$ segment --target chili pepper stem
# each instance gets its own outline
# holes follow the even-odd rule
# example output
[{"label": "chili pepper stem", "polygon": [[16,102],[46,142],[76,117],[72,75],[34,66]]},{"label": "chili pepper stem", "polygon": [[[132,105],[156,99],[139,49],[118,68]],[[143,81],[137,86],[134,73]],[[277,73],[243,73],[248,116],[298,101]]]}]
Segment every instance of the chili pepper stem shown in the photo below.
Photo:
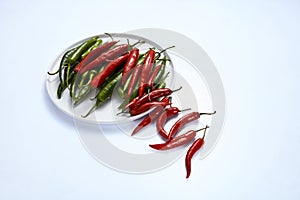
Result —
[{"label": "chili pepper stem", "polygon": [[124,113],[128,114],[130,112],[126,112],[122,111],[116,114],[117,115],[124,114]]},{"label": "chili pepper stem", "polygon": [[179,87],[179,88],[172,91],[172,92],[176,92],[182,89],[182,86]]},{"label": "chili pepper stem", "polygon": [[179,112],[183,112],[186,111],[191,110],[191,108],[187,108],[187,109],[180,110]]},{"label": "chili pepper stem", "polygon": [[107,33],[103,33],[106,35],[110,37],[112,41],[114,41],[112,36],[110,35],[112,34]]},{"label": "chili pepper stem", "polygon": [[216,114],[216,111],[212,112],[214,113],[199,113],[200,117],[202,115],[211,115]]},{"label": "chili pepper stem", "polygon": [[151,101],[150,92],[150,88],[148,88],[147,92],[148,90],[148,100]]},{"label": "chili pepper stem", "polygon": [[100,102],[96,102],[92,108],[91,106],[91,108],[86,115],[81,115],[82,118],[85,118],[89,116],[98,106]]},{"label": "chili pepper stem", "polygon": [[175,46],[172,46],[168,47],[163,50],[159,52],[160,54],[172,48],[175,48]]},{"label": "chili pepper stem", "polygon": [[173,48],[176,46],[172,46],[170,47],[166,47],[168,48],[161,50],[163,51],[157,52],[156,52],[158,55],[156,59],[155,57],[155,60],[159,58],[163,52],[164,52],[169,49]]},{"label": "chili pepper stem", "polygon": [[47,72],[49,76],[50,75],[54,75],[58,73],[59,73],[59,68],[57,71],[53,72]]},{"label": "chili pepper stem", "polygon": [[[202,137],[202,141],[205,137],[206,136],[206,132],[208,127],[209,128],[209,126],[207,124],[206,127],[202,129],[202,130],[204,129],[204,132]],[[201,129],[200,129],[201,130]],[[197,132],[197,131],[196,131]]]},{"label": "chili pepper stem", "polygon": [[195,132],[200,132],[198,131],[207,130],[205,129],[209,128],[208,124],[205,128],[200,128],[202,129],[195,130]]},{"label": "chili pepper stem", "polygon": [[132,44],[133,45],[127,44],[129,45],[131,49],[138,44],[141,43],[142,44],[146,42],[142,40],[138,40],[136,43]]}]

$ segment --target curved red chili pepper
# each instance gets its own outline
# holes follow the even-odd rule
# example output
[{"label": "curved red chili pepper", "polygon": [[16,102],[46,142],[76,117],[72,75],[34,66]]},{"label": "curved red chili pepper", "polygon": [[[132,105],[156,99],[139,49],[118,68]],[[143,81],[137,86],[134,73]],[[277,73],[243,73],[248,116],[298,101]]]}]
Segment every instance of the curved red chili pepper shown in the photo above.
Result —
[{"label": "curved red chili pepper", "polygon": [[[159,105],[144,118],[133,131],[131,135],[134,135],[135,134],[143,128],[149,124],[157,118],[164,109],[166,107],[164,107],[160,105]],[[169,98],[166,97],[161,100],[161,101],[168,102],[170,101]]]},{"label": "curved red chili pepper", "polygon": [[94,88],[98,88],[105,80],[109,75],[110,75],[119,67],[124,63],[125,63],[127,59],[129,54],[128,53],[118,58],[111,62],[100,72],[94,77],[90,83],[90,85],[94,87]]},{"label": "curved red chili pepper", "polygon": [[74,70],[78,72],[81,68],[88,64],[98,57],[103,53],[109,49],[119,41],[112,41],[107,43],[106,43],[98,47],[92,51],[78,64]]},{"label": "curved red chili pepper", "polygon": [[129,47],[127,44],[122,44],[124,45],[120,45],[104,53],[99,56],[94,60],[88,64],[80,68],[81,69],[77,72],[80,74],[81,74],[87,71],[95,68],[98,67],[107,62],[107,60],[111,60],[116,58],[125,53],[128,51]]},{"label": "curved red chili pepper", "polygon": [[164,143],[158,144],[150,144],[149,146],[154,149],[159,150],[167,150],[175,148],[186,144],[193,140],[196,136],[196,132],[201,131],[206,129],[208,127],[197,130],[191,130],[181,135],[176,137],[171,140]]},{"label": "curved red chili pepper", "polygon": [[145,112],[154,107],[159,106],[166,107],[167,105],[171,105],[171,103],[169,102],[164,102],[156,101],[152,101],[154,102],[150,102],[143,104],[143,105],[132,108],[129,112],[132,116],[140,114]]},{"label": "curved red chili pepper", "polygon": [[174,116],[179,115],[177,114],[181,111],[176,107],[172,107],[167,109],[166,108],[165,112],[162,112],[158,118],[157,121],[156,127],[158,132],[163,138],[168,139],[168,135],[164,128],[164,126],[167,120]]},{"label": "curved red chili pepper", "polygon": [[149,79],[148,80],[147,87],[150,87],[147,89],[149,89],[153,90],[154,88],[154,82],[157,75],[163,65],[161,64],[160,64],[156,66],[153,71]]},{"label": "curved red chili pepper", "polygon": [[192,158],[197,151],[202,147],[204,143],[204,139],[208,126],[206,126],[203,136],[203,137],[196,140],[195,141],[190,147],[187,152],[185,159],[186,170],[187,174],[186,173],[186,178],[190,178],[189,177],[191,173],[191,162]]},{"label": "curved red chili pepper", "polygon": [[[138,97],[133,100],[136,102],[131,102],[128,104],[127,104],[125,108],[129,108],[129,109],[134,107],[137,106],[141,105],[150,101],[150,100],[154,100],[164,96],[168,96],[174,92],[175,92],[181,89],[182,87],[179,88],[175,90],[172,90],[168,88],[163,88],[151,91],[148,95],[146,94],[141,97]],[[138,100],[135,100],[136,99]]]},{"label": "curved red chili pepper", "polygon": [[168,140],[171,140],[176,133],[184,126],[187,124],[200,118],[201,115],[211,115],[216,113],[216,111],[212,113],[206,113],[192,112],[186,115],[185,115],[176,121],[171,128],[168,136]]},{"label": "curved red chili pepper", "polygon": [[131,70],[135,67],[138,61],[139,55],[139,50],[138,48],[134,48],[130,53],[127,61],[125,65],[124,64],[124,68],[122,76],[122,84],[123,86],[125,82],[129,75]]},{"label": "curved red chili pepper", "polygon": [[142,70],[140,78],[139,91],[138,91],[140,98],[144,93],[145,89],[147,85],[148,78],[154,62],[155,55],[155,51],[152,49],[150,49],[147,54],[144,61]]},{"label": "curved red chili pepper", "polygon": [[126,99],[130,98],[131,95],[134,90],[136,84],[138,80],[138,77],[140,73],[138,73],[142,70],[140,70],[142,65],[137,65],[133,70],[133,71],[130,81],[127,92],[127,94],[125,98]]}]

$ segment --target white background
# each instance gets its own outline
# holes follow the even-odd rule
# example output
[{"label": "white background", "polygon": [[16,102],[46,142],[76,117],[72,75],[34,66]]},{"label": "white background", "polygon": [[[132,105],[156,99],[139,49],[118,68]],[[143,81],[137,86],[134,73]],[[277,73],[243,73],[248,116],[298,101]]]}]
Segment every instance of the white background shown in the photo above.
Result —
[{"label": "white background", "polygon": [[[300,3],[296,1],[213,1],[209,2],[199,1],[86,1],[79,3],[75,1],[14,1],[2,0],[0,4],[1,49],[0,108],[1,112],[0,153],[0,199],[138,199],[292,199],[300,199],[300,159],[299,110],[300,94],[299,67]],[[143,175],[134,175],[117,172],[100,164],[91,157],[81,144],[72,120],[64,115],[53,106],[46,93],[45,86],[46,72],[53,60],[63,49],[77,41],[91,35],[107,32],[125,32],[129,30],[149,27],[170,29],[190,37],[205,49],[216,65],[223,80],[227,101],[226,121],[222,136],[213,152],[203,160],[194,159],[192,176],[187,182],[185,178],[184,158],[167,168],[155,173]]]}]

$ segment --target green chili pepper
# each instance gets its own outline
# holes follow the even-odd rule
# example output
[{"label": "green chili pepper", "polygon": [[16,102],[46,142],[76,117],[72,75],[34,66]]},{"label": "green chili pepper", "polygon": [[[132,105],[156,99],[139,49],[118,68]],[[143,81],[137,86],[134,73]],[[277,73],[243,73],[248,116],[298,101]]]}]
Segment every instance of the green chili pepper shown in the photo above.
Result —
[{"label": "green chili pepper", "polygon": [[125,95],[123,89],[120,87],[117,88],[117,90],[119,95],[123,100],[125,97]]},{"label": "green chili pepper", "polygon": [[87,86],[89,83],[90,85],[90,83],[95,76],[99,73],[97,70],[93,70],[89,71],[89,78],[83,85],[83,86]]},{"label": "green chili pepper", "polygon": [[161,89],[166,87],[166,83],[164,82],[162,82],[162,83],[158,85],[157,89]]},{"label": "green chili pepper", "polygon": [[[65,72],[66,74],[66,83],[67,87],[69,84],[68,79],[69,81],[68,77],[70,73],[70,70],[73,74],[73,71],[76,66],[81,60],[81,55],[94,44],[98,41],[97,40],[98,36],[97,36],[95,37],[94,37],[81,44],[77,49],[72,55],[69,60],[67,64],[67,67]],[[76,73],[75,71],[74,73]]]},{"label": "green chili pepper", "polygon": [[123,87],[123,91],[126,91],[127,90],[130,83],[131,77],[132,76],[130,73],[130,75],[126,81]]},{"label": "green chili pepper", "polygon": [[77,74],[75,74],[72,79],[71,82],[70,91],[69,89],[70,97],[73,99],[74,98],[76,93],[77,84],[78,80],[77,82],[76,79]]},{"label": "green chili pepper", "polygon": [[82,74],[80,82],[79,81],[78,87],[81,88],[84,84],[89,73],[89,71],[86,71],[86,72]]},{"label": "green chili pepper", "polygon": [[116,87],[117,82],[121,80],[122,76],[122,73],[120,73],[115,76],[113,80],[108,83],[104,88],[100,90],[97,96],[97,98],[96,102],[93,107],[89,110],[87,114],[82,116],[84,118],[85,118],[96,109],[99,105],[99,104],[104,102],[110,98],[113,92],[115,85]]},{"label": "green chili pepper", "polygon": [[[165,73],[166,64],[166,60],[163,60],[162,63],[163,66],[162,67],[158,73],[155,79],[154,83],[161,83],[162,80]],[[165,56],[164,59],[166,59]]]},{"label": "green chili pepper", "polygon": [[138,87],[133,90],[135,91],[133,91],[131,96],[130,97],[130,98],[125,99],[122,103],[118,108],[119,109],[121,109],[123,113],[124,109],[125,111],[125,106],[130,102],[136,97],[138,96]]},{"label": "green chili pepper", "polygon": [[79,47],[72,55],[69,60],[69,64],[73,64],[80,59],[82,54],[86,51],[93,45],[97,42],[97,40],[98,36],[94,37],[88,40],[81,45]]},{"label": "green chili pepper", "polygon": [[49,76],[50,75],[54,75],[60,72],[61,69],[68,59],[72,53],[74,53],[76,49],[76,47],[74,48],[69,50],[64,53],[61,60],[59,68],[58,67],[57,71],[53,72],[47,72]]},{"label": "green chili pepper", "polygon": [[76,47],[72,49],[67,51],[63,56],[60,63],[59,68],[59,75],[60,83],[64,85],[65,85],[65,77],[63,77],[63,75],[62,71],[65,66],[66,66],[69,61],[70,58],[74,53],[77,49],[79,47]]},{"label": "green chili pepper", "polygon": [[170,72],[168,72],[160,81],[154,84],[155,89],[156,88],[163,87],[160,85],[165,84],[164,88],[165,86],[166,88],[166,84],[165,81],[168,76]]},{"label": "green chili pepper", "polygon": [[[62,95],[62,94],[67,87],[65,84],[61,83],[60,83],[58,87],[57,92],[58,99],[60,99]],[[74,78],[75,74],[73,74],[75,73],[71,74],[70,78],[69,76],[69,81],[70,81]]]},{"label": "green chili pepper", "polygon": [[74,103],[73,105],[75,106],[79,104],[90,92],[92,89],[89,85],[87,86],[85,86],[81,88],[79,92],[77,97],[74,98]]},{"label": "green chili pepper", "polygon": [[[90,74],[90,79],[86,84],[82,86],[77,97],[75,97],[74,105],[78,105],[94,88],[89,85],[89,84],[93,77],[94,76],[99,73],[95,70],[91,70],[92,74]],[[122,74],[123,69],[120,70],[112,75],[106,79],[104,83],[100,86],[99,91],[103,89],[103,88],[107,86],[107,84],[114,80],[116,76],[118,76],[121,72]],[[91,100],[96,99],[97,99],[97,94],[95,97],[91,98]]]}]

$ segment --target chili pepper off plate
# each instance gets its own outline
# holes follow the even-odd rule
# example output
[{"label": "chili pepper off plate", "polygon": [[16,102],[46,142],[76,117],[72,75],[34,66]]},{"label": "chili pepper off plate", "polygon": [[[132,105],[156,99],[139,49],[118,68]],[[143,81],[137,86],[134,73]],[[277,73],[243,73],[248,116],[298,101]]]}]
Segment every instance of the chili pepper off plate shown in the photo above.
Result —
[{"label": "chili pepper off plate", "polygon": [[[60,81],[58,76],[51,76],[47,76],[46,84],[47,90],[50,98],[55,105],[57,107],[66,114],[78,120],[98,124],[113,124],[117,122],[124,122],[134,120],[140,118],[148,113],[148,112],[136,116],[130,117],[124,117],[126,116],[119,117],[115,116],[121,111],[116,108],[124,101],[116,93],[116,88],[113,94],[111,99],[101,105],[92,113],[88,117],[84,118],[82,116],[83,114],[84,116],[95,103],[95,101],[89,100],[97,95],[97,90],[92,91],[81,103],[75,106],[74,105],[67,89],[63,92],[61,99],[58,99],[57,94],[57,89]],[[116,42],[117,40],[119,44],[127,44],[129,41],[130,45],[139,41],[143,41],[143,43],[138,43],[135,47],[139,47],[141,54],[154,47],[156,50],[160,51],[168,47],[162,47],[157,44],[149,39],[138,36],[131,34],[110,34]],[[63,55],[67,50],[71,49],[88,40],[94,37],[94,36],[82,40],[77,42],[69,47],[58,56],[50,67],[48,71],[52,72],[56,71],[59,67],[60,61]],[[165,81],[167,86],[171,86],[173,78],[174,70],[172,62],[168,62],[165,70],[169,72],[169,76]],[[111,39],[108,35],[104,34],[97,36],[104,41],[102,42],[110,41]],[[171,59],[170,58],[166,51],[162,53],[167,59]]]}]

